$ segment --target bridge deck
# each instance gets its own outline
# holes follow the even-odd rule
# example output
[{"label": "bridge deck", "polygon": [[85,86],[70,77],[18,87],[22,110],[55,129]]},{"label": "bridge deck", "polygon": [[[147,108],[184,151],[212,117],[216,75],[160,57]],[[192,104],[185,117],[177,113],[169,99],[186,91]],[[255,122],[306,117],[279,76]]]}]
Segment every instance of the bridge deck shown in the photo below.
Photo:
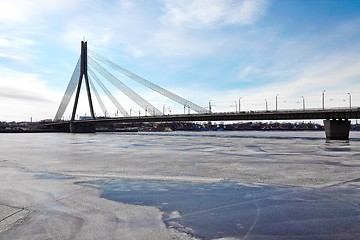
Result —
[{"label": "bridge deck", "polygon": [[[92,122],[96,123],[113,122],[125,123],[130,122],[168,122],[191,121],[229,121],[240,120],[244,121],[263,120],[300,120],[323,119],[360,119],[360,107],[355,109],[337,109],[315,110],[311,110],[301,111],[297,110],[281,111],[264,111],[236,112],[217,113],[195,114],[164,115],[150,116],[107,118],[99,118],[88,120],[79,120],[75,122]],[[69,122],[59,122],[55,123],[51,123],[54,125],[59,124],[64,124]]]}]

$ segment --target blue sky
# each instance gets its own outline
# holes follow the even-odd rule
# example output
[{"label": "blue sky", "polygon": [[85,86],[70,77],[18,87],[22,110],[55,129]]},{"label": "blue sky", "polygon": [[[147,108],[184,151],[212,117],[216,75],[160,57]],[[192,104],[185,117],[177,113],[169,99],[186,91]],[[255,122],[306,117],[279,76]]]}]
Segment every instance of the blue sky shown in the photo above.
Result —
[{"label": "blue sky", "polygon": [[[133,72],[167,89],[204,107],[211,101],[213,111],[234,111],[241,97],[241,110],[264,110],[267,101],[269,109],[274,109],[277,93],[279,109],[302,108],[302,95],[308,108],[321,108],[321,93],[326,89],[326,107],[349,107],[349,92],[354,106],[360,106],[360,1],[294,0],[192,0],[140,0],[136,1],[122,0],[103,1],[97,0],[64,0],[60,1],[40,0],[0,0],[0,121],[39,120],[53,118],[60,103],[80,53],[80,42],[85,36],[89,48]],[[161,110],[165,105],[168,112],[183,113],[183,107],[129,81],[123,81]],[[139,110],[138,106],[114,91],[126,109]],[[81,115],[88,113],[85,95],[77,111]],[[101,111],[95,103],[95,111],[101,116]],[[117,111],[109,104],[109,112]]]}]

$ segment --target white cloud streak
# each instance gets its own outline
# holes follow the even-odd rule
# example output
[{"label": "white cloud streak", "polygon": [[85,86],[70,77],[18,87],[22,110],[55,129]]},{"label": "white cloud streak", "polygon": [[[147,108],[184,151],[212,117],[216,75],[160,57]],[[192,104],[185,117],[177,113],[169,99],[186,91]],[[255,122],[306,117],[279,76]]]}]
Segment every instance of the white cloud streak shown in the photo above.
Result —
[{"label": "white cloud streak", "polygon": [[23,120],[29,120],[24,118],[26,116],[30,117],[31,116],[38,120],[49,118],[49,109],[55,109],[57,104],[54,98],[59,97],[59,92],[49,88],[39,75],[28,73],[23,73],[9,69],[4,68],[0,68],[0,105],[1,113],[0,118],[2,121]]},{"label": "white cloud streak", "polygon": [[263,0],[225,0],[221,1],[215,0],[197,0],[189,1],[175,0],[173,1],[164,1],[165,5],[165,14],[160,18],[164,24],[169,24],[175,26],[186,26],[189,28],[214,27],[214,26],[218,27],[226,25],[247,25],[252,24],[258,20],[264,12],[268,3]]}]

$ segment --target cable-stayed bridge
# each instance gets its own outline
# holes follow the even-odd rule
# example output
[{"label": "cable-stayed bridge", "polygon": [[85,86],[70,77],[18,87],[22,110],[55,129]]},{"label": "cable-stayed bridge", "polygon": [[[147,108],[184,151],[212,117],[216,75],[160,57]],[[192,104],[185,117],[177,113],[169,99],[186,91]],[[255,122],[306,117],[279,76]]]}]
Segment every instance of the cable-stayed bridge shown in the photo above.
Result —
[{"label": "cable-stayed bridge", "polygon": [[[111,61],[93,51],[88,51],[87,46],[87,42],[81,41],[81,55],[76,65],[67,88],[54,119],[54,123],[50,124],[53,128],[64,129],[71,132],[95,132],[96,128],[96,123],[111,122],[165,122],[188,121],[222,121],[245,120],[296,120],[323,119],[325,127],[326,137],[329,139],[348,139],[349,135],[350,123],[349,119],[356,119],[360,118],[360,108],[338,109],[329,109],[295,110],[257,111],[229,113],[212,113],[210,108],[206,109],[193,102],[163,88],[147,80]],[[183,106],[186,109],[192,110],[196,114],[180,114],[166,115],[147,100],[133,90],[108,70],[107,67],[134,81]],[[109,84],[115,87],[145,111],[145,116],[141,116],[135,117],[125,110],[124,106],[118,101],[101,79],[104,79]],[[88,103],[90,110],[90,116],[85,120],[76,120],[76,114],[80,93],[83,81],[86,89]],[[101,89],[110,100],[117,110],[121,115],[120,117],[110,118],[109,113],[105,104],[98,91],[97,86]],[[70,121],[61,121],[66,110],[74,94],[75,98]],[[92,94],[94,94],[104,115],[100,118],[95,117]]]},{"label": "cable-stayed bridge", "polygon": [[[158,109],[129,87],[100,64],[105,65],[119,72],[123,75],[170,99],[185,107],[186,107],[198,113],[206,113],[208,110],[187,99],[181,97],[133,73],[103,57],[99,54],[93,51],[87,51],[87,43],[82,41],[82,54],[75,68],[70,81],[58,110],[54,119],[55,121],[59,121],[62,117],[77,87],[77,94],[75,99],[76,103],[74,109],[76,112],[79,91],[81,87],[83,77],[84,76],[89,103],[91,116],[94,120],[95,116],[94,113],[90,88],[92,89],[100,105],[105,117],[107,117],[109,113],[104,104],[95,86],[94,81],[98,85],[117,108],[123,117],[129,117],[130,115],[121,104],[116,99],[102,82],[98,76],[100,75],[119,90],[151,116],[163,115],[163,112]],[[70,120],[74,121],[74,114]]]}]

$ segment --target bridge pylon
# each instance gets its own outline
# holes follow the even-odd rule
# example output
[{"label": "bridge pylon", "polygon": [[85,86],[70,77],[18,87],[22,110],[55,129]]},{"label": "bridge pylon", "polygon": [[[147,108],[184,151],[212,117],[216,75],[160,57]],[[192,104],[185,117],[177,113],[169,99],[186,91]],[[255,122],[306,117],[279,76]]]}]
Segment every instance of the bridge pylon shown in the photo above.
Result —
[{"label": "bridge pylon", "polygon": [[92,100],[90,89],[88,74],[87,63],[87,42],[85,41],[81,41],[81,45],[80,66],[80,72],[78,84],[72,114],[71,121],[69,122],[73,122],[75,119],[78,102],[83,79],[85,79],[85,82],[88,100],[89,105],[90,109],[90,113],[92,118],[95,119],[95,117]]},{"label": "bridge pylon", "polygon": [[92,100],[90,88],[88,75],[87,60],[87,42],[85,41],[81,41],[81,45],[80,66],[80,71],[77,89],[73,108],[72,115],[70,122],[70,132],[74,133],[83,132],[95,132],[96,124],[94,123],[74,123],[80,94],[82,84],[82,80],[85,79],[85,82],[88,100],[90,110],[91,118],[95,120],[95,117]]}]

